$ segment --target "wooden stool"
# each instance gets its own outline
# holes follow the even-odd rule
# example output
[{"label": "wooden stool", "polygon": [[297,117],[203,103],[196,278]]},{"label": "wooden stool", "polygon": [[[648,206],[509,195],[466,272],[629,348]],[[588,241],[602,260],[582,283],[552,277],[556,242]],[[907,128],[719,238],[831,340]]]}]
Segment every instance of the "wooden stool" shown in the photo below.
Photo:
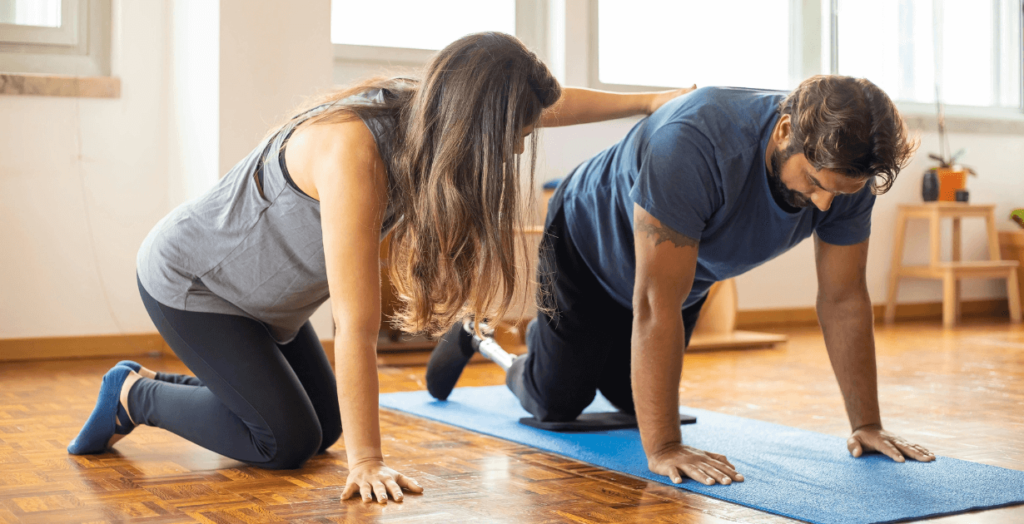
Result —
[{"label": "wooden stool", "polygon": [[728,279],[723,281],[715,282],[711,287],[692,334],[688,351],[731,349],[746,349],[771,348],[788,340],[786,335],[736,330],[738,297],[735,279]]},{"label": "wooden stool", "polygon": [[[960,317],[960,278],[1004,278],[1007,282],[1008,303],[1011,322],[1021,322],[1021,307],[1016,270],[1019,262],[1001,260],[993,205],[974,205],[957,202],[935,202],[918,205],[900,205],[897,217],[888,296],[885,313],[886,323],[894,322],[898,285],[901,278],[939,279],[943,281],[943,325],[948,328],[955,326]],[[927,219],[930,224],[930,261],[928,265],[903,266],[902,262],[907,221],[914,218]],[[989,261],[961,261],[961,218],[985,218],[986,224]],[[940,223],[943,218],[952,218],[952,261],[940,261],[941,246]]]}]

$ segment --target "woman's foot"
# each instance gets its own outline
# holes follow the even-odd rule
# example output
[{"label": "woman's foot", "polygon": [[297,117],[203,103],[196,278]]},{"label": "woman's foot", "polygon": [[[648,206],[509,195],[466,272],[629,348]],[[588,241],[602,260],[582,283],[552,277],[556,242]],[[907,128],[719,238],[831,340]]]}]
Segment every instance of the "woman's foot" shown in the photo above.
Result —
[{"label": "woman's foot", "polygon": [[152,371],[133,361],[127,360],[121,360],[117,365],[125,366],[130,368],[144,378],[157,379],[156,372]]},{"label": "woman's foot", "polygon": [[202,387],[204,385],[201,380],[193,376],[168,373],[159,373],[148,369],[133,361],[127,360],[123,360],[116,365],[126,366],[133,370],[143,378],[151,379],[173,384],[185,385]]},{"label": "woman's foot", "polygon": [[101,453],[133,430],[135,425],[128,413],[127,407],[127,394],[133,384],[142,377],[128,366],[117,365],[104,375],[95,408],[79,434],[68,446],[68,452],[75,455]]},{"label": "woman's foot", "polygon": [[[115,431],[115,433],[108,442],[107,447],[111,447],[118,441],[132,431],[136,425],[128,409],[128,394],[135,383],[143,377],[140,373],[133,371],[127,377],[123,384],[119,395],[118,416],[117,418],[118,428],[124,430],[123,432]],[[144,368],[141,369],[148,371]]]}]

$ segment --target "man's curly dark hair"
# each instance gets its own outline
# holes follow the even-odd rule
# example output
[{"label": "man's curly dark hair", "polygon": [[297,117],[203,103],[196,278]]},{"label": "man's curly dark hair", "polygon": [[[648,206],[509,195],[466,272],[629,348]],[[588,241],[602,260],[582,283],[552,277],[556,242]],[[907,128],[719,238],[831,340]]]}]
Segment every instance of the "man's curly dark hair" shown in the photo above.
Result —
[{"label": "man's curly dark hair", "polygon": [[815,170],[828,169],[853,178],[873,177],[872,189],[875,194],[882,194],[890,189],[898,174],[908,163],[919,144],[918,140],[909,136],[907,127],[892,100],[879,88],[868,80],[842,76],[820,75],[806,79],[780,103],[780,114],[787,114],[791,116],[792,134],[786,154],[803,153]]}]

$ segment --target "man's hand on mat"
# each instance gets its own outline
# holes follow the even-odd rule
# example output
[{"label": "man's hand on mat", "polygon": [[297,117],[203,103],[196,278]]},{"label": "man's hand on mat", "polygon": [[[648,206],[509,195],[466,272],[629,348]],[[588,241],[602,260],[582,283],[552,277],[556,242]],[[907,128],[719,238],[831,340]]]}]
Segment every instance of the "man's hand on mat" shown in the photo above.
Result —
[{"label": "man's hand on mat", "polygon": [[855,430],[847,442],[849,451],[853,457],[861,457],[865,452],[876,451],[886,455],[897,462],[905,462],[905,457],[924,462],[934,461],[935,455],[920,445],[913,444],[898,436],[882,429],[880,425],[873,424],[871,425],[863,426]]},{"label": "man's hand on mat", "polygon": [[389,494],[395,502],[401,502],[403,498],[403,489],[416,493],[422,493],[423,489],[416,481],[388,467],[381,460],[358,464],[350,469],[346,482],[346,486],[341,496],[341,500],[346,500],[357,493],[361,494],[363,502],[371,502],[375,495],[379,503],[387,504]]},{"label": "man's hand on mat", "polygon": [[649,468],[652,472],[667,476],[675,483],[681,483],[684,475],[692,479],[707,485],[718,483],[725,485],[730,484],[734,481],[741,483],[744,479],[743,475],[739,474],[725,456],[718,454],[704,451],[688,446],[679,444],[648,457]]},{"label": "man's hand on mat", "polygon": [[697,88],[696,83],[690,87],[677,89],[676,90],[653,93],[646,113],[651,114],[667,102],[679,96],[692,92]]}]

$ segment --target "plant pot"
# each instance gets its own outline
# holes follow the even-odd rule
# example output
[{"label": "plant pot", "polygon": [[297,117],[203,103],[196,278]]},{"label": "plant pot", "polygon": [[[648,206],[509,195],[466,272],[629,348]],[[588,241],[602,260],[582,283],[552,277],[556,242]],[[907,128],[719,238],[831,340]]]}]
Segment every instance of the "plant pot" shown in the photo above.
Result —
[{"label": "plant pot", "polygon": [[939,201],[947,201],[952,202],[956,201],[956,191],[965,189],[966,185],[967,171],[962,168],[949,168],[937,167],[936,170],[939,182]]}]

